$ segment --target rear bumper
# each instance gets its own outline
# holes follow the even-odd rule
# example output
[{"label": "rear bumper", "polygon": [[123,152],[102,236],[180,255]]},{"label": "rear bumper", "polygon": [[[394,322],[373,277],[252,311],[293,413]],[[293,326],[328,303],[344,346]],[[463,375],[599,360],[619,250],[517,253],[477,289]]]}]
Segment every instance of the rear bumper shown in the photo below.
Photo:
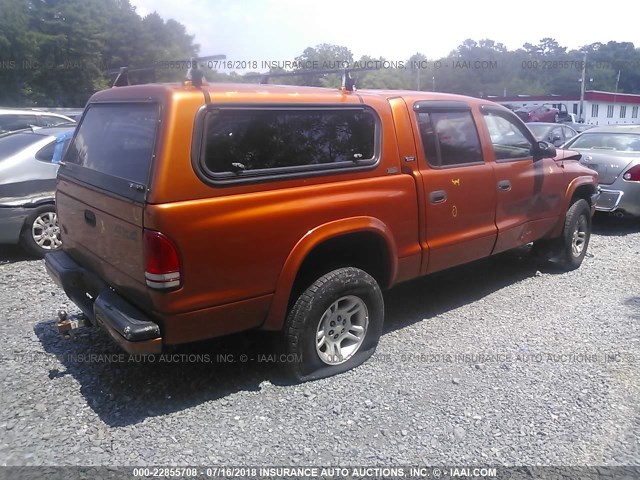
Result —
[{"label": "rear bumper", "polygon": [[615,182],[615,184],[606,188],[601,188],[601,195],[596,206],[597,211],[612,212],[621,212],[628,215],[635,216],[640,216],[640,184],[636,185],[629,182],[620,185],[620,189],[615,188],[620,182]]},{"label": "rear bumper", "polygon": [[608,212],[615,211],[618,207],[622,199],[624,192],[617,190],[613,190],[600,188],[601,194],[596,204],[596,210]]},{"label": "rear bumper", "polygon": [[18,243],[23,226],[26,218],[30,212],[27,208],[21,207],[0,207],[0,243]]},{"label": "rear bumper", "polygon": [[153,322],[143,313],[120,296],[103,281],[95,275],[82,267],[63,251],[49,253],[45,257],[46,269],[55,282],[62,288],[70,299],[77,305],[93,324],[104,328],[116,342],[126,351],[133,354],[152,354],[161,352],[163,343],[159,325]]}]

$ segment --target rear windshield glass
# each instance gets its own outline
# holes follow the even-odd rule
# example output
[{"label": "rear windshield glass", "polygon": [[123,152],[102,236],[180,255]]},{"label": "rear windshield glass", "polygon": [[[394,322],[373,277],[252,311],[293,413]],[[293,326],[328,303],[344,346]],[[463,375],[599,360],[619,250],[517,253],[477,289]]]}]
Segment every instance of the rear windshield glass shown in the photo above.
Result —
[{"label": "rear windshield glass", "polygon": [[545,135],[550,128],[549,126],[543,125],[537,125],[534,123],[529,123],[527,126],[537,138]]},{"label": "rear windshield glass", "polygon": [[31,145],[44,139],[45,137],[31,133],[16,133],[0,138],[0,161],[11,156],[12,156]]},{"label": "rear windshield glass", "polygon": [[38,125],[38,123],[35,115],[17,114],[8,114],[4,115],[0,115],[0,134],[8,131],[13,131]]},{"label": "rear windshield glass", "polygon": [[636,152],[640,151],[640,135],[628,134],[602,133],[585,133],[579,137],[571,144],[571,148],[582,149],[599,149],[621,151]]},{"label": "rear windshield glass", "polygon": [[125,179],[143,185],[147,185],[154,144],[159,112],[157,104],[127,104],[102,104],[90,106],[76,136],[65,157],[65,162],[75,164],[105,174]]}]

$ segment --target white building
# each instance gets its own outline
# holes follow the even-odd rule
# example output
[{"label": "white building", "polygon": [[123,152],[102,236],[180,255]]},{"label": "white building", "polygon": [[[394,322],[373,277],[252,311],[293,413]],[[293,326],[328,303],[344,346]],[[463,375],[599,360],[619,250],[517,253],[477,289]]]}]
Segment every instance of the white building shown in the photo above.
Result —
[{"label": "white building", "polygon": [[[585,91],[582,117],[585,123],[595,125],[624,124],[640,124],[640,116],[639,112],[640,102],[640,95],[597,91]],[[510,97],[489,97],[489,100],[505,105],[507,104],[516,107],[534,105],[549,104],[558,109],[563,103],[569,113],[575,114],[576,118],[580,119],[580,95],[572,96],[555,95],[541,96],[518,95]]]}]

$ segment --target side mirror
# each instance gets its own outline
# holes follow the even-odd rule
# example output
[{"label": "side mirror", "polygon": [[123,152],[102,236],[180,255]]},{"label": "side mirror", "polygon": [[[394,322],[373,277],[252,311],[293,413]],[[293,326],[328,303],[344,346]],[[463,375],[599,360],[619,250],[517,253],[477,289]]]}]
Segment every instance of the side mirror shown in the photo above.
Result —
[{"label": "side mirror", "polygon": [[538,160],[544,158],[554,158],[557,154],[555,146],[543,141],[539,141],[538,143],[534,145],[534,149],[533,156],[534,160]]}]

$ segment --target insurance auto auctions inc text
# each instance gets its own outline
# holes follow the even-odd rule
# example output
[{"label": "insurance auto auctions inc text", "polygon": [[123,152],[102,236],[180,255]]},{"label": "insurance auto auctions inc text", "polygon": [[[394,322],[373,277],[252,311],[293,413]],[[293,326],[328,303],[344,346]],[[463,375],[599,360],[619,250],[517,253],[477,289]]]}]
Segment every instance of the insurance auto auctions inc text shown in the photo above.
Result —
[{"label": "insurance auto auctions inc text", "polygon": [[498,62],[494,60],[441,60],[431,61],[425,60],[406,61],[371,60],[350,62],[346,61],[292,60],[281,61],[273,60],[212,60],[202,63],[207,67],[214,70],[253,70],[258,71],[276,69],[291,71],[298,70],[315,70],[368,69],[374,70],[381,69],[414,70],[465,69],[498,69]]}]

